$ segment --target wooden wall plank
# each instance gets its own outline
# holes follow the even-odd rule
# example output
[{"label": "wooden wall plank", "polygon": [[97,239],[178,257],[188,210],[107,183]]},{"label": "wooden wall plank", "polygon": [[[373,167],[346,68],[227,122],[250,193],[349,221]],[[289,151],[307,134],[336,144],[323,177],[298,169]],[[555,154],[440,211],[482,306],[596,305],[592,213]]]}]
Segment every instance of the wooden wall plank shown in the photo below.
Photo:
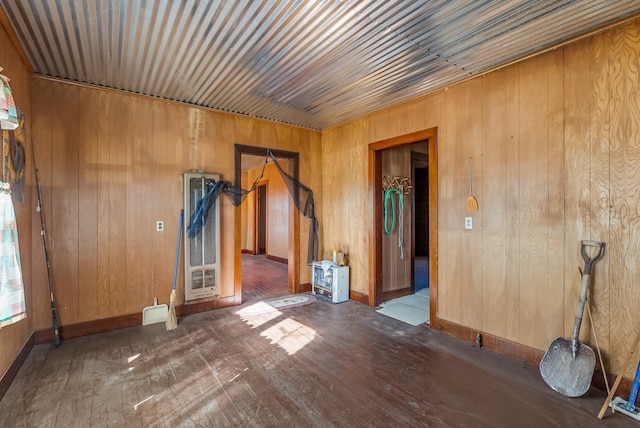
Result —
[{"label": "wooden wall plank", "polygon": [[[350,269],[350,288],[369,295],[369,284],[367,272],[370,263],[368,249],[364,244],[368,242],[368,231],[373,220],[370,215],[370,207],[368,199],[367,170],[368,160],[367,146],[360,142],[366,141],[368,133],[368,122],[360,121],[351,126],[334,128],[322,143],[322,152],[315,155],[331,161],[322,162],[322,182],[321,191],[315,197],[316,205],[321,219],[321,241],[320,256],[324,259],[331,259],[331,249],[336,248],[348,254]],[[314,162],[313,157],[309,159],[301,158],[301,170],[309,169],[309,163]],[[343,144],[346,140],[355,144]],[[307,247],[302,242],[301,247]],[[309,222],[303,221],[303,225]]]},{"label": "wooden wall plank", "polygon": [[517,341],[520,329],[519,313],[520,267],[518,262],[520,257],[520,195],[519,191],[520,185],[520,159],[519,148],[520,144],[518,112],[519,94],[519,67],[511,67],[506,70],[505,90],[506,94],[505,118],[507,139],[505,149],[505,181],[506,237],[505,241],[506,259],[506,270],[505,274],[507,287],[506,292],[506,309],[504,315],[506,326],[506,339]]},{"label": "wooden wall plank", "polygon": [[[506,91],[505,84],[507,69],[483,77],[482,114],[482,182],[483,196],[480,207],[483,213],[482,232],[483,236],[482,267],[482,307],[492,307],[507,308],[506,260],[507,256],[505,243],[507,238],[506,227],[507,212],[506,207],[507,193],[503,191],[506,183],[506,145],[508,140],[506,125]],[[504,311],[483,311],[482,331],[501,337],[506,337],[507,321]]]},{"label": "wooden wall plank", "polygon": [[[459,203],[462,208],[459,212],[462,217],[471,217],[473,225],[472,230],[465,230],[464,225],[464,219],[460,219],[458,226],[462,231],[462,259],[467,268],[462,270],[462,289],[459,303],[461,311],[460,320],[463,324],[475,328],[482,329],[482,291],[483,287],[482,278],[482,252],[477,250],[483,247],[483,209],[484,205],[482,184],[483,184],[482,125],[482,103],[477,101],[482,99],[482,79],[476,79],[460,86],[464,93],[456,112],[460,124],[459,133],[459,143],[460,156],[458,160],[461,173],[461,186],[462,194]],[[474,212],[467,211],[466,202],[472,191],[479,204],[479,210]],[[471,171],[468,169],[471,159]]]},{"label": "wooden wall plank", "polygon": [[548,148],[549,144],[548,125],[548,83],[547,66],[548,56],[545,55],[518,65],[519,71],[519,135],[520,183],[520,255],[518,263],[520,267],[519,286],[519,315],[520,329],[517,342],[534,344],[537,348],[542,349],[548,345],[541,332],[547,327],[538,321],[547,316],[547,309],[544,305],[553,291],[548,289],[549,277],[546,269],[540,269],[539,266],[548,266],[549,248],[548,238],[549,192]]},{"label": "wooden wall plank", "polygon": [[[132,113],[132,108],[129,100],[112,92],[109,102],[110,109],[105,118],[110,122],[107,128],[109,167],[108,188],[109,214],[109,264],[110,268],[109,287],[109,300],[110,314],[116,316],[130,313],[133,299],[127,286],[126,276],[128,269],[128,262],[126,250],[126,211],[128,171],[127,144],[129,137],[129,119]],[[122,126],[112,126],[119,122]]]},{"label": "wooden wall plank", "polygon": [[[179,216],[179,210],[171,217],[166,217],[163,206],[167,205],[164,198],[156,197],[148,206],[154,214],[154,219],[164,219],[165,232],[159,233],[153,233],[151,240],[153,246],[151,250],[152,258],[152,284],[153,294],[163,298],[159,300],[164,302],[164,295],[169,295],[172,285],[172,264],[166,256],[169,248],[177,245],[177,232]],[[169,133],[168,127],[171,120],[167,103],[155,102],[152,109],[152,124],[151,137],[148,143],[150,155],[148,160],[150,172],[150,181],[153,185],[153,189],[160,189],[170,185],[170,172],[165,170],[165,166],[170,163],[171,159],[168,148],[172,137]],[[176,296],[179,302],[184,302],[184,291],[183,270],[177,277]],[[169,229],[175,232],[172,245]],[[182,206],[181,200],[178,206]],[[184,261],[180,260],[181,266]]]},{"label": "wooden wall plank", "polygon": [[84,92],[78,92],[78,105],[82,106],[78,111],[78,138],[79,142],[78,149],[79,162],[78,167],[78,212],[83,214],[78,218],[78,271],[79,295],[78,299],[80,303],[79,322],[100,319],[98,288],[98,173],[98,124],[100,117],[100,108],[95,99]]},{"label": "wooden wall plank", "polygon": [[111,114],[113,109],[111,104],[112,98],[110,92],[100,91],[94,93],[88,92],[86,96],[94,98],[99,109],[97,145],[97,161],[96,165],[97,173],[97,240],[98,244],[97,253],[97,289],[99,318],[106,318],[111,315],[110,286],[111,281],[110,246],[110,166],[108,129],[113,125]]},{"label": "wooden wall plank", "polygon": [[140,302],[146,306],[152,306],[154,296],[160,302],[168,303],[169,291],[155,296],[151,279],[152,256],[149,250],[149,244],[152,239],[152,233],[161,233],[155,231],[156,221],[166,219],[154,217],[156,213],[147,208],[152,201],[150,197],[151,189],[146,165],[149,154],[146,143],[146,138],[150,130],[148,126],[150,118],[146,104],[143,99],[132,99],[129,104],[130,110],[125,124],[127,132],[126,143],[126,189],[125,193],[126,201],[124,205],[125,217],[127,270],[125,279],[126,289],[129,295],[126,308],[127,313],[134,313],[138,311]]},{"label": "wooden wall plank", "polygon": [[463,215],[468,189],[468,158],[462,154],[460,136],[462,124],[456,111],[462,104],[461,88],[453,88],[448,91],[446,101],[447,107],[446,113],[448,138],[440,146],[445,148],[445,157],[447,161],[443,169],[439,167],[439,171],[446,171],[444,179],[450,183],[446,196],[445,233],[444,240],[446,251],[443,258],[447,286],[442,289],[443,293],[439,293],[439,301],[442,305],[439,309],[441,317],[460,323],[461,313],[460,303],[463,288],[462,284],[467,273],[462,268],[464,261],[462,251]]},{"label": "wooden wall plank", "polygon": [[588,50],[589,41],[580,42],[581,48],[565,51],[565,71],[564,75],[565,99],[565,164],[566,172],[565,195],[565,251],[564,334],[565,338],[571,336],[579,293],[580,277],[577,267],[584,266],[580,254],[580,240],[589,238],[590,220],[589,212],[590,190],[590,161],[589,157],[591,137],[589,127],[583,125],[590,122],[591,106],[589,98],[591,87],[589,72],[591,64]]},{"label": "wooden wall plank", "polygon": [[611,91],[610,96],[610,154],[612,202],[613,207],[611,215],[611,243],[608,254],[611,264],[611,304],[616,310],[612,311],[611,322],[612,362],[614,367],[620,366],[621,362],[630,350],[631,342],[640,328],[637,315],[640,311],[640,299],[632,297],[638,294],[637,278],[638,268],[636,257],[640,244],[640,218],[637,208],[640,203],[640,194],[637,190],[640,179],[640,98],[638,77],[640,68],[640,26],[635,22],[618,27],[612,31],[610,66]]},{"label": "wooden wall plank", "polygon": [[[610,357],[611,345],[610,317],[612,309],[610,298],[611,279],[610,274],[610,258],[608,252],[611,242],[609,234],[611,197],[610,192],[610,137],[609,130],[610,114],[609,98],[610,90],[610,51],[607,47],[611,42],[610,32],[589,39],[584,45],[589,59],[589,79],[592,90],[585,90],[589,95],[590,116],[591,162],[590,211],[589,216],[595,221],[591,221],[589,239],[605,241],[605,254],[602,260],[597,263],[590,290],[589,302],[595,327],[593,332],[589,324],[586,329],[590,343],[598,342],[606,363]],[[607,369],[612,370],[608,364]]]},{"label": "wooden wall plank", "polygon": [[48,225],[50,225],[50,256],[51,264],[57,267],[52,273],[52,278],[58,289],[57,293],[59,300],[65,303],[58,308],[58,316],[61,323],[73,324],[79,321],[78,250],[78,137],[77,128],[67,126],[78,118],[78,90],[65,91],[62,87],[58,86],[53,96],[66,98],[66,108],[55,110],[52,122],[51,171],[51,208],[48,212]]},{"label": "wooden wall plank", "polygon": [[540,342],[544,350],[545,341],[544,337],[555,339],[563,334],[563,315],[564,275],[565,271],[564,256],[565,243],[564,236],[564,209],[565,205],[564,196],[565,169],[564,160],[564,118],[563,51],[553,51],[547,54],[547,97],[548,109],[547,113],[548,157],[548,217],[547,221],[548,257],[548,273],[547,294],[542,296],[541,304],[545,310],[545,315],[549,320],[542,329]]}]

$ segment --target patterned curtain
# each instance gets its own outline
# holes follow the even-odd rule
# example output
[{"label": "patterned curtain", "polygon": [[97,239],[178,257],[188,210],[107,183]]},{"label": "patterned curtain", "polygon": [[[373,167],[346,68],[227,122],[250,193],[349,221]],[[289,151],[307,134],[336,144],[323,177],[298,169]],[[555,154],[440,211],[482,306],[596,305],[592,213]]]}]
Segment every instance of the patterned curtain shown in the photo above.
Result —
[{"label": "patterned curtain", "polygon": [[0,328],[9,325],[26,318],[26,308],[24,296],[24,286],[22,276],[19,250],[17,226],[10,188],[10,184],[0,182],[0,232],[2,251],[0,255]]}]

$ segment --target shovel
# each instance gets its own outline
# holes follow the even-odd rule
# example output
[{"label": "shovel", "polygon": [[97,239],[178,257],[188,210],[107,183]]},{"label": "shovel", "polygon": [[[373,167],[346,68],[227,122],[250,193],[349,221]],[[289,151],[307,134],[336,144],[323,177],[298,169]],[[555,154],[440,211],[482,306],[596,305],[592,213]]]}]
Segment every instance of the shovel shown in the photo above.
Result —
[{"label": "shovel", "polygon": [[[579,301],[576,313],[572,339],[560,337],[552,342],[540,363],[540,373],[547,384],[554,390],[568,397],[577,397],[583,395],[589,389],[595,366],[595,355],[593,350],[588,346],[579,342],[579,336],[586,298],[590,280],[591,268],[603,255],[605,245],[603,242],[583,240],[581,244],[581,255],[585,262],[585,267],[583,273]],[[598,247],[598,254],[589,260],[586,250],[586,246]]]}]

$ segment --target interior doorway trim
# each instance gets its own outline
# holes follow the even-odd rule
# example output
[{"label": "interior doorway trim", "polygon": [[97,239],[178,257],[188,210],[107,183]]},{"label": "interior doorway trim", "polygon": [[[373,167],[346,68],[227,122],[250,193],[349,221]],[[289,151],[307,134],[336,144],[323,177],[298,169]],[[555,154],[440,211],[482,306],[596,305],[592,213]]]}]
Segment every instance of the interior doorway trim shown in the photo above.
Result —
[{"label": "interior doorway trim", "polygon": [[[293,294],[299,293],[303,291],[300,286],[299,274],[300,268],[299,263],[299,217],[296,212],[295,204],[290,196],[289,200],[288,249],[288,291]],[[286,172],[297,180],[299,179],[299,153],[289,151],[235,144],[234,149],[235,173],[234,179],[236,187],[241,185],[242,163],[242,155],[267,156],[270,149],[276,158],[284,158],[288,160],[288,168]],[[241,208],[239,204],[236,208],[234,235],[234,288],[235,302],[238,304],[242,303],[242,278],[241,241],[242,223]]]},{"label": "interior doorway trim", "polygon": [[370,216],[373,220],[370,227],[369,254],[369,288],[368,305],[374,306],[379,304],[382,287],[382,217],[383,202],[380,196],[383,192],[382,183],[382,150],[422,141],[428,141],[429,231],[430,238],[429,253],[430,314],[430,326],[435,326],[437,317],[437,281],[438,275],[437,250],[438,246],[437,233],[437,128],[433,128],[371,143],[368,148],[369,158],[369,177],[368,177]]}]

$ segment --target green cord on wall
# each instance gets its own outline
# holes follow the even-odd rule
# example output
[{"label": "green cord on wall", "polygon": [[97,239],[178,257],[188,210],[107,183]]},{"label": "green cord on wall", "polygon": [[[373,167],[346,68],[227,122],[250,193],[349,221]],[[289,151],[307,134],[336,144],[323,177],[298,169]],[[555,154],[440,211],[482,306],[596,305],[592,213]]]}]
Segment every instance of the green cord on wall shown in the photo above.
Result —
[{"label": "green cord on wall", "polygon": [[[391,188],[384,192],[384,230],[387,235],[391,234],[395,228],[396,218],[396,213],[395,202],[393,196],[394,192],[398,194],[400,210],[404,210],[403,194],[397,189]],[[391,220],[391,226],[392,227],[388,228],[388,207],[389,199],[391,202],[391,209],[392,213]]]}]

